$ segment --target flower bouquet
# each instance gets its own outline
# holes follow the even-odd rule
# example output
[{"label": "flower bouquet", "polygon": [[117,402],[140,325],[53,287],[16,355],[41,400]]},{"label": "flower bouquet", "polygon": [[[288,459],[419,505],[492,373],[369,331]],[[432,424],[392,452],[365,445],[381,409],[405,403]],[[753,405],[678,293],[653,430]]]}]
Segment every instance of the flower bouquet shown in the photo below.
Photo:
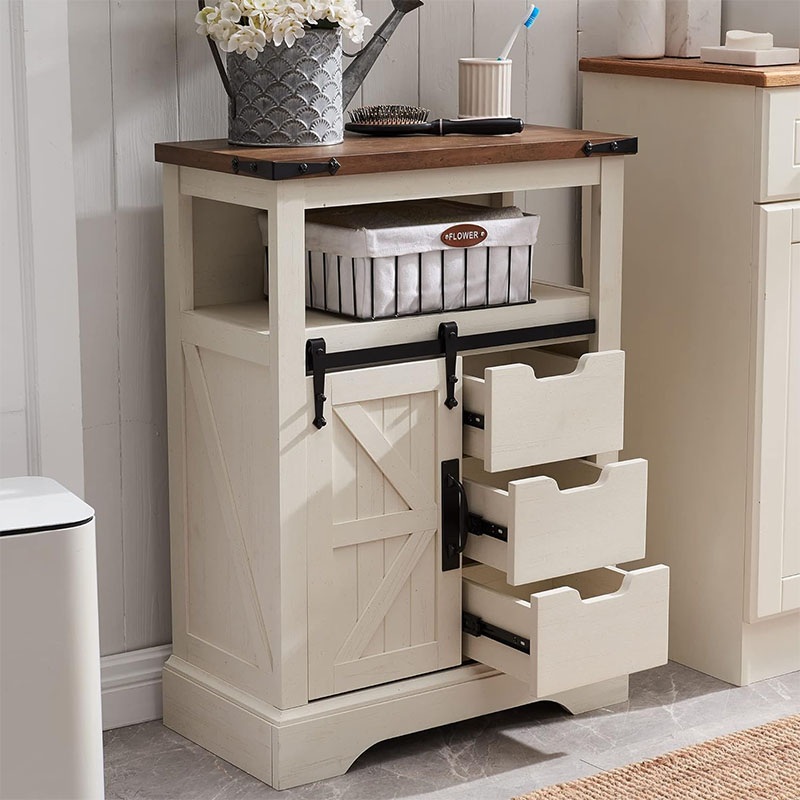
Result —
[{"label": "flower bouquet", "polygon": [[207,6],[200,10],[195,19],[198,33],[213,38],[224,52],[236,52],[255,60],[269,41],[276,46],[284,43],[291,48],[297,40],[304,37],[308,30],[341,28],[353,43],[363,42],[364,28],[371,23],[356,6],[355,0],[227,0],[217,5]]}]

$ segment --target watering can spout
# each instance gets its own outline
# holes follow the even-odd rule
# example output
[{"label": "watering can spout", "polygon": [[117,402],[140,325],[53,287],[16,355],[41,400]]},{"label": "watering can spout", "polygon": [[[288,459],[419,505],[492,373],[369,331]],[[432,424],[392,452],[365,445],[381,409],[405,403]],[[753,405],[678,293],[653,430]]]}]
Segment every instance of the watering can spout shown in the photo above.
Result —
[{"label": "watering can spout", "polygon": [[390,38],[406,14],[418,8],[423,5],[422,0],[392,0],[394,8],[390,14],[374,34],[369,42],[356,56],[353,62],[345,71],[343,75],[343,108],[347,107]]}]

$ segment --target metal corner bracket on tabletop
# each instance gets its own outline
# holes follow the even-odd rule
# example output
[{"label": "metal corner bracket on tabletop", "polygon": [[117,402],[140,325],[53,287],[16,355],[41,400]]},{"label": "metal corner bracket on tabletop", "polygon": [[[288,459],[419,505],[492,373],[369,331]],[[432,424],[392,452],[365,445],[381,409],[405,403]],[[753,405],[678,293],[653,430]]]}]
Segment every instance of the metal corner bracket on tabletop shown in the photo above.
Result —
[{"label": "metal corner bracket on tabletop", "polygon": [[332,157],[326,162],[275,162],[244,159],[234,156],[231,161],[231,171],[235,174],[243,174],[268,180],[283,180],[313,175],[329,174],[334,175],[340,170],[341,164],[336,158]]},{"label": "metal corner bracket on tabletop", "polygon": [[629,137],[608,142],[596,143],[587,140],[581,149],[585,156],[616,154],[614,155],[634,155],[638,153],[638,137]]}]

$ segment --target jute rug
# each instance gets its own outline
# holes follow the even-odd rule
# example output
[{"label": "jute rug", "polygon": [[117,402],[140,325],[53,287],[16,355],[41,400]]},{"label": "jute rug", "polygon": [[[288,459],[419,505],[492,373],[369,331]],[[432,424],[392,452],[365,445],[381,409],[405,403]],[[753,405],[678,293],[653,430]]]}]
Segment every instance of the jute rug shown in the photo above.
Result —
[{"label": "jute rug", "polygon": [[688,800],[798,800],[800,796],[800,714],[754,728],[720,737],[703,743],[671,752],[659,757],[577,780],[540,789],[515,800]]}]

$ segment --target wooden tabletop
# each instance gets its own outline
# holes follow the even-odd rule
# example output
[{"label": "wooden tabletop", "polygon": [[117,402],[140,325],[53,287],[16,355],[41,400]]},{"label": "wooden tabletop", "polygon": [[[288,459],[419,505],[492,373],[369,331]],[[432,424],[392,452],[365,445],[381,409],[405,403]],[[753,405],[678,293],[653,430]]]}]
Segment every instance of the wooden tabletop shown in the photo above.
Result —
[{"label": "wooden tabletop", "polygon": [[580,70],[584,72],[605,73],[636,76],[708,82],[764,87],[800,86],[800,64],[782,66],[752,67],[706,63],[696,58],[624,59],[616,57],[580,59]]},{"label": "wooden tabletop", "polygon": [[[276,179],[287,177],[320,177],[312,173],[315,167],[328,165],[333,158],[339,166],[335,174],[345,175],[490,164],[582,158],[587,157],[583,149],[586,143],[598,144],[632,139],[623,135],[531,125],[527,125],[521,133],[503,136],[477,136],[459,135],[437,136],[373,137],[347,134],[343,144],[328,146],[246,148],[228,145],[225,140],[210,140],[155,144],[155,159],[159,162],[227,173],[252,174],[262,177]],[[295,171],[298,164],[310,165],[311,169],[304,173]],[[591,157],[616,154],[594,152]]]}]

